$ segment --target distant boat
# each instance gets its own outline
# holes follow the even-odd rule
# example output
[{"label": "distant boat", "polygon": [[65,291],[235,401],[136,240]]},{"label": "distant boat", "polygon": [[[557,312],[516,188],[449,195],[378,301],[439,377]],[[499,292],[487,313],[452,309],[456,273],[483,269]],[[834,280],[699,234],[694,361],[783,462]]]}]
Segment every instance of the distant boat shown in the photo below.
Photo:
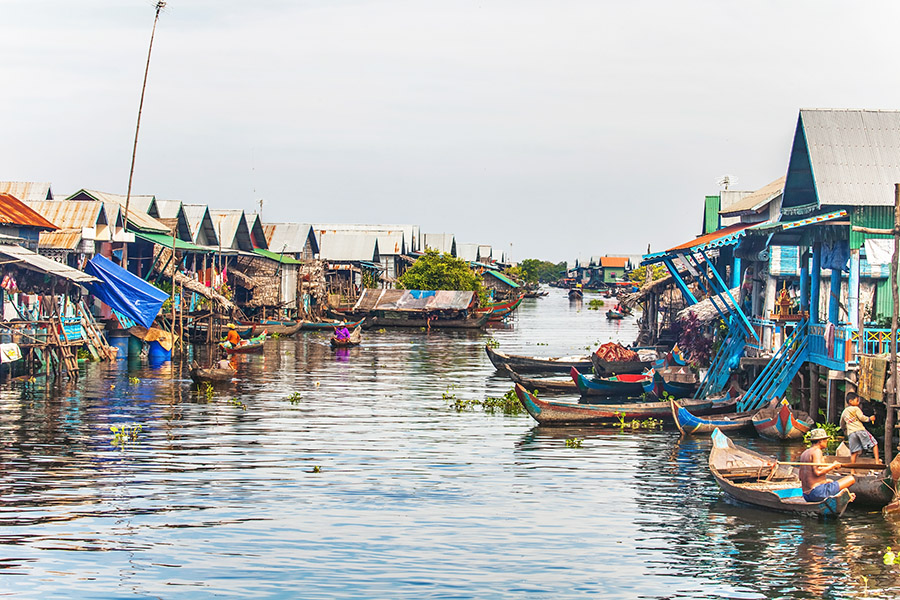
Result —
[{"label": "distant boat", "polygon": [[225,369],[215,368],[202,368],[196,360],[191,363],[190,376],[194,383],[199,385],[206,383],[213,384],[230,382],[235,377],[235,371],[230,368]]},{"label": "distant boat", "polygon": [[850,501],[850,493],[843,489],[836,495],[819,502],[808,502],[803,498],[801,484],[796,469],[788,465],[778,464],[775,458],[765,456],[736,445],[721,431],[715,430],[712,435],[713,444],[709,457],[709,466],[711,473],[721,489],[730,497],[737,502],[755,507],[781,512],[824,517],[841,517]]},{"label": "distant boat", "polygon": [[349,338],[343,339],[339,339],[333,335],[330,340],[330,345],[335,348],[340,347],[347,347],[359,345],[361,342],[361,326],[357,326],[350,334]]},{"label": "distant boat", "polygon": [[244,353],[261,352],[263,348],[267,335],[265,331],[262,334],[243,343],[237,346],[233,346],[227,342],[220,342],[219,347],[229,354]]},{"label": "distant boat", "polygon": [[573,288],[568,291],[568,296],[570,300],[583,299],[583,290],[580,288]]},{"label": "distant boat", "polygon": [[305,321],[301,321],[301,330],[308,331],[323,331],[341,327],[346,327],[351,330],[361,325],[365,319],[365,317],[356,321],[346,321],[336,320],[319,322]]},{"label": "distant boat", "polygon": [[520,295],[513,299],[505,301],[488,304],[486,307],[475,308],[475,314],[480,316],[485,314],[489,315],[489,321],[500,321],[513,312],[520,304],[525,295]]},{"label": "distant boat", "polygon": [[623,319],[625,315],[621,312],[614,310],[608,310],[606,313],[606,318],[609,320],[619,320]]}]

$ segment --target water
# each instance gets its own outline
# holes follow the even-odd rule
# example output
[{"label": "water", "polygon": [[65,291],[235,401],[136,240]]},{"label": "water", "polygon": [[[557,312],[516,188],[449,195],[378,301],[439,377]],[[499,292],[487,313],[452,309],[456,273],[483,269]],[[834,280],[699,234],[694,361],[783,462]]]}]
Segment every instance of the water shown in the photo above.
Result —
[{"label": "water", "polygon": [[[840,522],[822,522],[734,507],[724,502],[706,467],[707,439],[680,440],[675,431],[623,433],[611,428],[539,428],[530,417],[452,410],[445,395],[474,400],[503,394],[511,384],[495,374],[482,348],[487,337],[496,338],[505,352],[550,355],[575,354],[610,339],[633,340],[633,321],[607,323],[602,312],[570,303],[559,289],[548,297],[524,302],[514,323],[487,332],[369,331],[360,347],[337,354],[318,333],[270,342],[264,355],[239,357],[240,383],[207,396],[192,391],[184,366],[151,368],[144,363],[90,364],[80,382],[46,390],[42,382],[12,385],[0,393],[0,545],[0,593],[21,597],[456,598],[888,598],[898,596],[900,566],[884,566],[881,559],[886,546],[900,547],[899,524],[876,513],[851,512]],[[111,424],[139,423],[144,428],[124,451],[111,446]],[[778,449],[751,438],[741,442],[770,452]],[[581,449],[565,447],[572,436],[584,439]]]}]

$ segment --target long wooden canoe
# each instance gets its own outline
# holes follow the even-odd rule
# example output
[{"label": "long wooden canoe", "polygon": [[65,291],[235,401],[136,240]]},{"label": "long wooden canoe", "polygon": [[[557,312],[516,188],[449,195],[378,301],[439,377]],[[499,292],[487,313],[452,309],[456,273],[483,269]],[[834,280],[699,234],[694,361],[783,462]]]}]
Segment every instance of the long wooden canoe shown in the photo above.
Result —
[{"label": "long wooden canoe", "polygon": [[804,500],[800,481],[796,469],[786,465],[778,464],[776,460],[736,445],[721,431],[715,430],[712,435],[713,442],[709,457],[710,471],[721,489],[735,502],[774,511],[821,517],[840,517],[850,501],[850,493],[845,490],[820,502],[808,502]]},{"label": "long wooden canoe", "polygon": [[351,333],[349,338],[343,339],[338,339],[333,335],[330,340],[330,345],[334,348],[355,346],[361,344],[361,326],[357,326]]},{"label": "long wooden canoe", "polygon": [[778,404],[761,409],[752,418],[753,425],[759,435],[768,439],[783,440],[802,440],[814,425],[813,419],[807,414],[801,411],[793,412],[787,400],[783,400]]},{"label": "long wooden canoe", "polygon": [[489,314],[489,321],[500,321],[510,314],[520,305],[524,295],[521,295],[511,300],[494,303],[475,309],[475,315]]},{"label": "long wooden canoe", "polygon": [[[621,417],[629,420],[653,418],[667,421],[671,419],[669,402],[637,402],[617,404],[581,404],[540,399],[517,383],[515,390],[522,405],[529,414],[542,425],[616,422]],[[685,402],[696,410],[709,409],[713,403],[707,400],[690,400]]]},{"label": "long wooden canoe", "polygon": [[504,364],[519,373],[528,372],[556,372],[569,373],[573,367],[586,371],[591,370],[591,359],[587,356],[543,357],[512,355],[506,354],[486,344],[485,350],[495,368],[500,370]]},{"label": "long wooden canoe", "polygon": [[551,378],[524,378],[507,365],[501,364],[497,371],[503,373],[515,383],[517,383],[529,390],[536,390],[540,392],[555,393],[568,393],[572,394],[577,393],[577,388],[575,383],[571,377],[559,378],[555,377]]},{"label": "long wooden canoe", "polygon": [[[853,467],[840,467],[833,472],[835,477],[840,477],[851,474],[856,478],[856,482],[848,490],[855,494],[854,506],[858,505],[870,508],[882,508],[892,501],[894,496],[894,490],[893,479],[890,468],[867,457],[858,457],[857,463],[853,463]],[[851,457],[846,444],[842,442],[836,452],[836,456],[827,458],[842,463],[849,464]]]},{"label": "long wooden canoe", "polygon": [[632,374],[625,374],[604,378],[588,378],[582,375],[576,368],[572,367],[570,374],[578,389],[579,393],[583,396],[639,396],[645,392],[652,390],[654,382],[652,373],[636,375]]},{"label": "long wooden canoe", "polygon": [[202,368],[196,360],[191,363],[190,376],[194,383],[199,385],[208,383],[213,385],[230,382],[235,375],[235,371],[230,368],[226,369],[214,368]]},{"label": "long wooden canoe", "polygon": [[740,413],[717,415],[713,417],[704,417],[695,415],[685,408],[677,400],[670,400],[672,415],[676,425],[683,435],[701,434],[709,434],[718,429],[722,431],[733,431],[752,430],[752,417],[755,411]]},{"label": "long wooden canoe", "polygon": [[424,313],[408,311],[383,311],[379,310],[370,314],[369,321],[374,327],[410,327],[432,329],[480,329],[488,322],[490,315],[484,314],[479,316],[474,315],[446,318],[428,318]]}]

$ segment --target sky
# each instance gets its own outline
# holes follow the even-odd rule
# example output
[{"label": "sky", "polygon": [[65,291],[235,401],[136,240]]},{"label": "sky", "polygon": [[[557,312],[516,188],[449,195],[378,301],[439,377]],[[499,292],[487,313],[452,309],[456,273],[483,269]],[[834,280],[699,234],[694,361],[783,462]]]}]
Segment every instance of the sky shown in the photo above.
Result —
[{"label": "sky", "polygon": [[[730,175],[732,189],[755,190],[785,174],[799,108],[900,109],[898,71],[900,4],[894,1],[758,0],[753,2],[642,0],[478,0],[169,0],[157,26],[140,129],[132,192],[219,208],[262,209],[263,221],[417,224],[423,232],[454,233],[458,243],[485,243],[517,260],[537,258],[555,262],[590,256],[664,250],[700,234],[703,197],[718,193],[722,176]],[[83,188],[126,193],[141,86],[155,10],[153,0],[0,0],[0,75],[7,85],[0,97],[0,181],[49,181],[58,198]]]}]

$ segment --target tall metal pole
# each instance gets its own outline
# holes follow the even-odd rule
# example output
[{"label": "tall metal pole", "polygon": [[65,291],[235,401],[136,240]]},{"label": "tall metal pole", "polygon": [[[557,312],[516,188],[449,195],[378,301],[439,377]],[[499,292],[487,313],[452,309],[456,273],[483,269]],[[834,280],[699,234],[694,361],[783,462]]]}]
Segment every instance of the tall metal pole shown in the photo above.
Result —
[{"label": "tall metal pole", "polygon": [[893,300],[890,346],[891,350],[891,378],[893,390],[889,396],[885,422],[884,447],[884,460],[886,464],[890,463],[893,455],[893,441],[895,409],[897,405],[898,386],[897,355],[898,313],[900,309],[900,293],[898,293],[898,264],[900,264],[900,183],[896,183],[895,188],[894,225],[893,231],[894,249],[892,260],[891,275],[892,300]]},{"label": "tall metal pole", "polygon": [[[138,139],[142,109],[144,101],[145,93],[156,26],[159,18],[160,12],[166,5],[166,0],[158,0],[156,4],[156,9],[154,21],[152,29],[141,93],[135,133],[131,163],[126,198],[124,220],[124,226],[127,231],[127,224],[130,206],[130,200]],[[124,242],[122,264],[123,268],[127,269],[127,265],[128,251],[127,242]]]}]

